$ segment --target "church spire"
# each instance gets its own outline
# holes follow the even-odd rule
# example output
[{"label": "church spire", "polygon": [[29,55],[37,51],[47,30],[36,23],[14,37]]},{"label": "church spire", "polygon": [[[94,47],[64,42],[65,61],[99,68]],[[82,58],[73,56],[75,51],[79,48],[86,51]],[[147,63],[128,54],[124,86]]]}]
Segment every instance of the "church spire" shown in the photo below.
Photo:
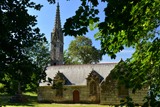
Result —
[{"label": "church spire", "polygon": [[61,27],[60,12],[59,6],[60,8],[59,3],[58,1],[57,6],[56,13],[55,22],[54,31],[56,29],[60,29]]},{"label": "church spire", "polygon": [[59,3],[57,3],[57,6],[55,20],[55,24],[52,32],[51,33],[51,65],[59,65],[63,64],[63,35],[61,26],[60,13]]}]

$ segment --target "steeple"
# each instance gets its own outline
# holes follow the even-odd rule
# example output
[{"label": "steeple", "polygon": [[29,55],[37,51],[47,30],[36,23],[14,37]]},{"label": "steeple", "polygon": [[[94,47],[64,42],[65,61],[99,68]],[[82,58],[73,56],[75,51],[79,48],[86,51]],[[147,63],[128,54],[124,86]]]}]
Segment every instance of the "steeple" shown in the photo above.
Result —
[{"label": "steeple", "polygon": [[55,24],[52,32],[51,33],[51,65],[59,65],[63,64],[63,37],[61,25],[60,14],[60,7],[58,2],[57,4],[56,15],[55,20]]},{"label": "steeple", "polygon": [[54,31],[55,29],[55,28],[60,29],[61,27],[60,12],[59,6],[60,8],[59,3],[57,3],[57,7],[56,12],[55,22]]}]

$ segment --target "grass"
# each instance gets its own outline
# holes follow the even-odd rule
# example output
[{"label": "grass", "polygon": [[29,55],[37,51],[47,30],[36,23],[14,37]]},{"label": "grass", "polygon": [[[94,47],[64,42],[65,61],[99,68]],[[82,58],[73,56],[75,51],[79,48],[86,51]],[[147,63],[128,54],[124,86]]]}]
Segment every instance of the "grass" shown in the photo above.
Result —
[{"label": "grass", "polygon": [[10,103],[9,101],[12,96],[7,94],[0,94],[0,104],[1,106],[0,107],[2,106],[3,107],[5,104],[5,107],[12,107],[17,106],[22,107],[20,106],[26,107],[35,106],[33,105],[38,104],[37,102],[37,98],[36,94],[29,94],[31,95],[27,94],[24,94],[24,96],[29,100],[25,103]]},{"label": "grass", "polygon": [[37,100],[37,95],[34,93],[25,93],[24,96],[28,98],[28,102],[24,103],[9,103],[9,98],[10,100],[11,96],[6,94],[0,94],[0,105],[3,107],[66,107],[64,106],[71,107],[108,107],[105,105],[87,104],[56,104],[54,103],[50,104],[46,104],[38,103]]},{"label": "grass", "polygon": [[[65,106],[70,107],[110,107],[108,106],[103,105],[89,104],[36,104],[34,105],[19,105],[19,107],[29,107],[33,106],[36,107],[67,107]],[[14,105],[8,105],[10,106],[5,106],[8,107],[18,107]]]}]

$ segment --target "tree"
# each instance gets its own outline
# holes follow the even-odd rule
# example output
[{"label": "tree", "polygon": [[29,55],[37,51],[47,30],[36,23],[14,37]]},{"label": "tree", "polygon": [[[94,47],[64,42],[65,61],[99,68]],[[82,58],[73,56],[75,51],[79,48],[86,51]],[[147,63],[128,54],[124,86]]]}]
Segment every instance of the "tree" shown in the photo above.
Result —
[{"label": "tree", "polygon": [[[45,73],[46,68],[50,62],[50,55],[48,43],[49,42],[45,41],[41,40],[43,41],[36,41],[38,42],[31,47],[32,48],[27,48],[26,51],[26,56],[28,56],[28,57],[32,62],[32,64],[37,65],[35,66],[39,69],[37,71],[33,71],[37,74],[33,74],[35,75],[31,78],[33,79],[32,82],[33,80],[32,86],[31,86],[28,87],[28,91],[31,91],[29,90],[33,91],[37,90],[37,88],[39,84],[37,83],[41,82],[39,81],[45,79],[46,74]],[[31,83],[29,84],[31,85]]]},{"label": "tree", "polygon": [[78,64],[78,62],[73,62],[72,59],[67,50],[65,50],[64,53],[64,64]]},{"label": "tree", "polygon": [[64,52],[66,53],[65,57],[66,55],[65,62],[67,64],[87,64],[96,63],[100,61],[102,57],[101,56],[100,51],[93,46],[92,45],[92,41],[88,38],[84,36],[78,36],[74,39],[76,40],[71,41],[70,46],[69,44],[68,52]]},{"label": "tree", "polygon": [[[115,58],[117,53],[124,49],[124,47],[132,47],[136,49],[136,50],[132,57],[126,61],[126,62],[129,67],[130,75],[131,77],[129,83],[131,84],[129,88],[133,88],[133,91],[140,89],[145,85],[147,85],[151,88],[149,89],[152,94],[149,95],[147,99],[148,105],[152,106],[156,106],[157,102],[155,100],[156,96],[159,96],[160,92],[160,78],[159,80],[160,74],[160,61],[159,63],[160,55],[160,27],[159,29],[160,23],[160,4],[159,0],[100,0],[102,1],[94,0],[81,0],[82,4],[76,12],[75,16],[68,18],[64,26],[65,35],[69,35],[73,36],[86,34],[88,31],[88,26],[91,25],[95,28],[99,29],[95,36],[99,40],[101,41],[101,48],[103,54],[107,54],[111,56],[111,58]],[[101,3],[107,4],[103,11],[105,16],[104,21],[100,22],[98,15],[99,11],[96,7]]]},{"label": "tree", "polygon": [[[10,93],[15,93],[17,90],[17,85],[21,84],[20,85],[21,90],[24,91],[28,86],[31,87],[36,85],[34,84],[38,84],[38,80],[42,71],[42,67],[40,63],[39,62],[35,63],[35,58],[30,58],[33,57],[42,57],[40,56],[31,54],[31,52],[27,52],[35,48],[35,46],[40,46],[40,44],[45,43],[46,39],[43,34],[40,33],[40,29],[36,27],[36,16],[28,14],[28,9],[31,8],[39,11],[42,6],[39,4],[34,4],[36,3],[29,1],[31,0],[1,0],[0,3],[0,30],[1,28],[0,35],[0,60],[1,58],[0,67],[0,84],[1,82],[4,86],[5,90],[6,91]],[[35,52],[39,52],[43,50],[44,48],[42,47],[38,49],[40,50],[34,50]],[[48,47],[44,47],[47,52],[46,48]],[[45,50],[43,53],[45,54]]]}]

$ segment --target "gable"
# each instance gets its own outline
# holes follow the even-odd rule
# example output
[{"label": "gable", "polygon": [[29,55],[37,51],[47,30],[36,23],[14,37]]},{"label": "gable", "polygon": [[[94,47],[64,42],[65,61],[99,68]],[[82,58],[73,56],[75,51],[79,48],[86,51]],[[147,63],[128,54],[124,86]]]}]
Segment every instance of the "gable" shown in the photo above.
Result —
[{"label": "gable", "polygon": [[96,80],[98,80],[96,81],[100,83],[104,78],[98,73],[94,70],[92,70],[86,79],[87,79],[87,81]]},{"label": "gable", "polygon": [[[46,74],[47,74],[46,78],[51,78],[53,79],[56,75],[58,71],[62,73],[63,73],[63,74],[68,80],[69,81],[71,82],[71,85],[86,85],[87,83],[86,79],[90,73],[91,73],[93,69],[94,70],[102,77],[100,78],[106,78],[109,74],[112,69],[113,69],[116,64],[117,63],[107,63],[103,64],[97,64],[81,65],[60,65],[47,67]],[[44,82],[39,84],[41,86],[47,86],[48,82]]]}]

